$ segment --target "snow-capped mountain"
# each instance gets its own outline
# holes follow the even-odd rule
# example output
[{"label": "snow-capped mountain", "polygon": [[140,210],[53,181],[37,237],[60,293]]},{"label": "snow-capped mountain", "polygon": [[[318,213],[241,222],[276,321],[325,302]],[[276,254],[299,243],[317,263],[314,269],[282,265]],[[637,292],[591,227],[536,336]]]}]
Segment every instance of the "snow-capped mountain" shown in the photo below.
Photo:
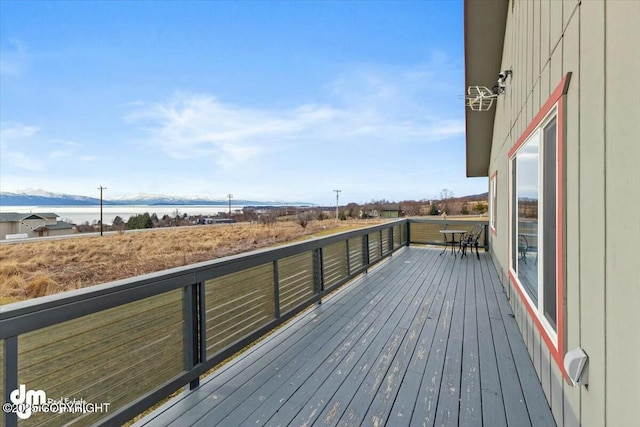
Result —
[{"label": "snow-capped mountain", "polygon": [[28,189],[17,193],[5,192],[0,192],[0,205],[5,206],[37,206],[70,205],[93,205],[101,203],[99,199],[90,197],[49,192],[39,189]]},{"label": "snow-capped mountain", "polygon": [[[87,205],[97,205],[101,203],[99,198],[48,192],[40,189],[30,189],[14,193],[10,192],[0,192],[0,206],[64,206]],[[103,204],[110,205],[228,205],[228,200],[213,199],[204,197],[182,197],[158,194],[140,193],[135,195],[114,197],[103,200]],[[314,205],[308,202],[256,201],[232,199],[232,205],[271,206],[293,205],[304,206]]]},{"label": "snow-capped mountain", "polygon": [[114,197],[110,199],[113,202],[128,204],[157,205],[158,204],[180,204],[184,205],[201,204],[225,204],[229,202],[226,200],[214,199],[202,197],[182,197],[159,194],[145,193],[137,193],[139,194]]}]

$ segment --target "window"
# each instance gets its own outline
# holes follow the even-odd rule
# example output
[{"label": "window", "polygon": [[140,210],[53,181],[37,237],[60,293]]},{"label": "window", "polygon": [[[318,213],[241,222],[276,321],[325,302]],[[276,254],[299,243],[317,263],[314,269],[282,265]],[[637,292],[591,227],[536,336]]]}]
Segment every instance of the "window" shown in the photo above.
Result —
[{"label": "window", "polygon": [[510,161],[511,167],[511,274],[517,284],[525,293],[529,303],[545,328],[554,335],[557,333],[557,312],[556,253],[557,244],[556,215],[558,178],[556,165],[557,161],[557,109],[553,108],[540,124],[513,153]]},{"label": "window", "polygon": [[562,166],[563,141],[562,136],[562,120],[564,108],[564,100],[570,76],[568,73],[509,153],[509,277],[557,362],[562,366],[563,348],[562,277],[562,249],[563,245],[562,224],[563,219],[562,188],[563,183]]},{"label": "window", "polygon": [[512,220],[512,266],[517,280],[527,293],[534,306],[538,306],[538,296],[539,292],[538,281],[538,256],[538,229],[541,225],[538,216],[540,194],[539,189],[539,171],[540,131],[536,131],[522,146],[511,161],[514,172],[512,176],[514,180],[512,184]]},{"label": "window", "polygon": [[490,181],[489,196],[489,201],[490,205],[489,210],[489,221],[490,229],[493,234],[497,234],[497,170],[491,177]]}]

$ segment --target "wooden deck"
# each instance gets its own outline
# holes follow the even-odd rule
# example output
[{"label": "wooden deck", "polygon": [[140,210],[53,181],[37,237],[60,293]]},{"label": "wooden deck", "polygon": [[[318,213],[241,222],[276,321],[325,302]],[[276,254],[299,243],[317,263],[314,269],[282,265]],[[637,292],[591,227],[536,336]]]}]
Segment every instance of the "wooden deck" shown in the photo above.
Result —
[{"label": "wooden deck", "polygon": [[139,421],[137,426],[215,426],[342,425],[401,426],[406,425],[549,426],[556,425],[488,253],[461,259],[438,249],[410,247],[400,251],[370,272],[331,296],[202,381],[199,388],[182,394]]}]

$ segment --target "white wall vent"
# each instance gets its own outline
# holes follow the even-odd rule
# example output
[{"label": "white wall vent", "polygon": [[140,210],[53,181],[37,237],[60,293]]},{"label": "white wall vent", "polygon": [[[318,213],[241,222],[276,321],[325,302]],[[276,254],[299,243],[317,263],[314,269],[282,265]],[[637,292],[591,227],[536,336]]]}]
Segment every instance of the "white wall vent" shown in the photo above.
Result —
[{"label": "white wall vent", "polygon": [[588,385],[588,356],[582,348],[577,348],[568,352],[567,352],[564,358],[564,367],[574,387],[581,385]]}]

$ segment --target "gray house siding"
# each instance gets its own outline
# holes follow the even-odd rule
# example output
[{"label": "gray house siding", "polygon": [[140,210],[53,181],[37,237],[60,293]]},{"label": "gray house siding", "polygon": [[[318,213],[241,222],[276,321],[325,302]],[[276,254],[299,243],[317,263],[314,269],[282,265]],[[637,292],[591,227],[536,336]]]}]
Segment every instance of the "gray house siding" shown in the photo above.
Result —
[{"label": "gray house siding", "polygon": [[[640,56],[636,53],[640,42],[640,1],[512,1],[508,9],[501,69],[514,68],[505,93],[497,102],[488,176],[497,172],[497,233],[491,236],[491,251],[520,328],[558,425],[608,426],[629,425],[638,420],[637,410],[640,406],[640,394],[635,391],[640,380],[640,332],[640,256],[630,243],[640,241],[640,98]],[[564,170],[563,194],[564,258],[563,342],[565,351],[581,346],[589,356],[589,387],[573,387],[565,381],[560,368],[508,276],[509,152],[567,73],[572,75],[565,99]]]}]

